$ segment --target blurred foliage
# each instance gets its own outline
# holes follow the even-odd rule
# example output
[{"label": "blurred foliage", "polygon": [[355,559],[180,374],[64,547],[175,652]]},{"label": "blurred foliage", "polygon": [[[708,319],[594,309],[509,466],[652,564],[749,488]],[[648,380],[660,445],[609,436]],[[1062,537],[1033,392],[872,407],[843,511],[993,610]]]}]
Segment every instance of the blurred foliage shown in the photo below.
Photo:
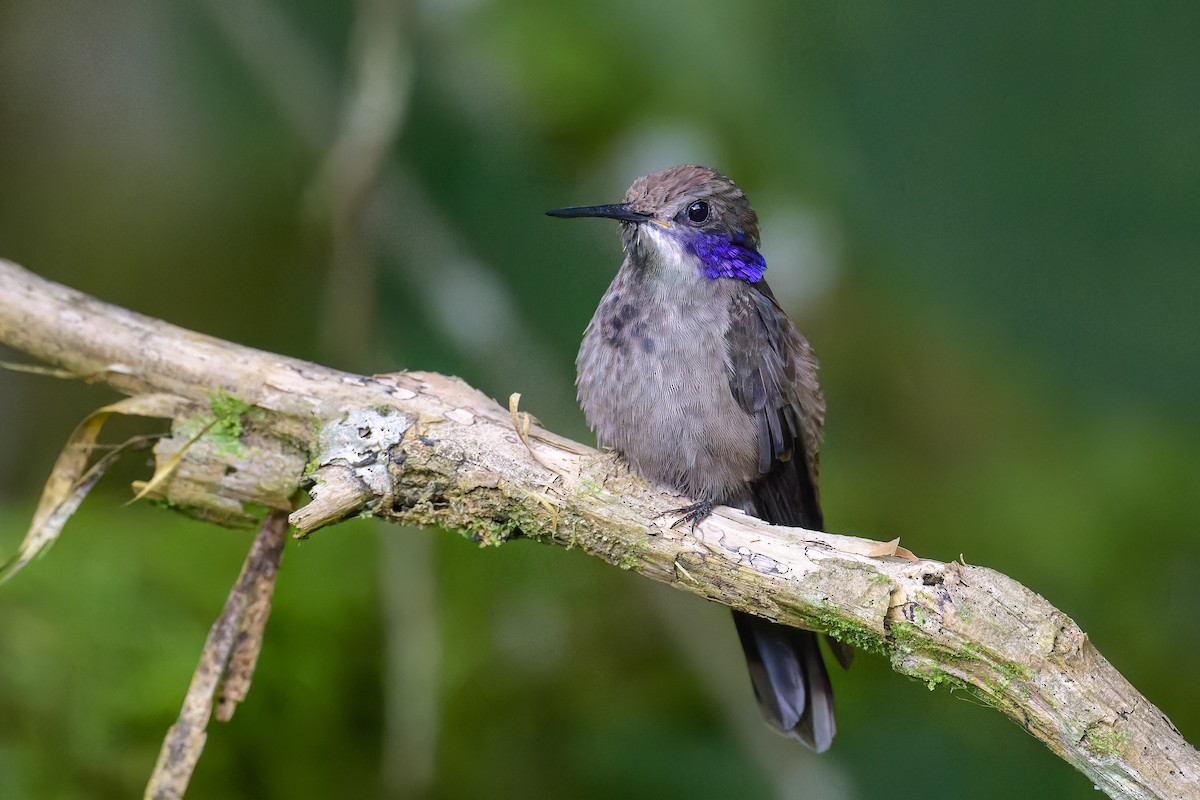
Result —
[{"label": "blurred foliage", "polygon": [[[616,200],[636,175],[686,161],[711,163],[744,185],[762,216],[769,278],[820,353],[830,412],[823,454],[823,496],[832,529],[903,542],[921,555],[991,565],[1036,589],[1079,621],[1103,653],[1195,742],[1200,739],[1200,540],[1195,505],[1200,495],[1200,232],[1200,8],[1192,4],[916,4],[432,2],[406,5],[400,41],[412,64],[411,94],[380,185],[400,187],[393,207],[367,202],[360,232],[369,283],[356,301],[375,332],[348,369],[424,368],[459,374],[499,398],[522,390],[524,406],[558,432],[588,439],[573,397],[572,362],[581,332],[620,255],[610,226],[545,220],[544,208]],[[758,722],[726,613],[573,554],[523,543],[483,552],[457,537],[352,523],[289,546],[256,683],[231,724],[214,725],[189,797],[730,797],[1094,797],[1087,781],[991,709],[898,677],[873,656],[838,676],[839,738],[820,760],[780,741]],[[120,305],[253,346],[326,361],[345,320],[328,318],[323,299],[342,283],[317,177],[355,75],[356,20],[377,2],[5,3],[0,3],[0,255]],[[130,464],[89,500],[52,552],[0,590],[0,797],[128,797],[140,791],[249,539],[152,508],[119,508],[144,464]],[[437,633],[426,666],[437,720],[419,732],[436,750],[431,777],[407,782],[390,755],[386,641],[406,642],[379,599],[391,572],[380,537],[432,536],[433,598],[408,597]],[[58,448],[78,418],[112,398],[109,391],[5,372],[0,379],[0,547],[15,548]]]}]

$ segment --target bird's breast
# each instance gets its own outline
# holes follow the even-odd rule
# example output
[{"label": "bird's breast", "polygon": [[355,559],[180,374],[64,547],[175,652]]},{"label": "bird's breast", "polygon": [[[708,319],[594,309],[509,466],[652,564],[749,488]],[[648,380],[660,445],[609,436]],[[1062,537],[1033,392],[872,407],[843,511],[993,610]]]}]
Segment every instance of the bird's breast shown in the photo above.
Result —
[{"label": "bird's breast", "polygon": [[706,281],[685,297],[617,277],[587,328],[577,362],[579,399],[589,423],[602,446],[620,451],[634,468],[646,478],[694,497],[730,503],[757,474],[757,428],[751,416],[738,406],[729,388],[725,333],[729,325],[728,298],[716,281]]}]

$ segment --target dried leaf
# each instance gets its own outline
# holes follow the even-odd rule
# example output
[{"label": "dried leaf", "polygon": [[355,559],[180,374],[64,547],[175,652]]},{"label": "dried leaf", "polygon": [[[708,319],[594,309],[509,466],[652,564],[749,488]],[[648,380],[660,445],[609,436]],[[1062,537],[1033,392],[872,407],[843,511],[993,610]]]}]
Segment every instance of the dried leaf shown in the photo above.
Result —
[{"label": "dried leaf", "polygon": [[913,561],[918,560],[912,552],[899,545],[900,538],[898,537],[887,542],[877,542],[872,546],[868,548],[864,554],[870,557],[896,557]]},{"label": "dried leaf", "polygon": [[899,538],[884,542],[854,537],[837,536],[835,548],[839,550],[873,558],[886,557],[895,557],[912,561],[919,560],[911,551],[899,545]]},{"label": "dried leaf", "polygon": [[55,463],[47,480],[34,517],[16,555],[0,566],[0,583],[4,582],[55,542],[63,526],[105,471],[123,451],[148,443],[147,437],[135,437],[105,455],[89,468],[88,463],[103,425],[112,414],[165,418],[173,418],[191,404],[188,400],[171,394],[146,394],[127,398],[99,409],[83,420],[71,435]]},{"label": "dried leaf", "polygon": [[33,364],[27,364],[14,362],[0,361],[0,368],[15,372],[19,372],[63,379],[78,379],[84,377],[78,373],[63,369]]},{"label": "dried leaf", "polygon": [[215,418],[204,426],[177,451],[157,468],[150,481],[144,483],[134,497],[125,504],[129,505],[135,503],[154,491],[167,480],[190,447],[206,434],[218,423],[219,419]]},{"label": "dried leaf", "polygon": [[551,470],[557,472],[554,468],[540,457],[534,450],[529,440],[529,434],[531,427],[531,418],[529,413],[519,411],[519,405],[521,397],[521,393],[511,393],[509,400],[509,409],[513,426],[520,440],[534,461]]}]

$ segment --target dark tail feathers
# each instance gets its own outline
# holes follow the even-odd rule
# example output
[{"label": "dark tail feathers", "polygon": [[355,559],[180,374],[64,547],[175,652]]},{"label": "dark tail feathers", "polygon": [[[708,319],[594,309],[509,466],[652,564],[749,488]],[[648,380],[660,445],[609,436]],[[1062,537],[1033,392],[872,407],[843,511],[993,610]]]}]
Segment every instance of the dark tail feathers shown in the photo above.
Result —
[{"label": "dark tail feathers", "polygon": [[836,730],[832,690],[815,633],[781,625],[735,610],[733,615],[745,655],[755,695],[766,720],[779,731],[798,740],[818,753],[828,750]]}]

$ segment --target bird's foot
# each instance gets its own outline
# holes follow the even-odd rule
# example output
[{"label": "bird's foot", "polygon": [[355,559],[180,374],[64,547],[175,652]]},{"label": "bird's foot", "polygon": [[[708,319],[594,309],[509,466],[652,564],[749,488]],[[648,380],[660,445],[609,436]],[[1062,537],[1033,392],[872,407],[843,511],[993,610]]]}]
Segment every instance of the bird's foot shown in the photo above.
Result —
[{"label": "bird's foot", "polygon": [[671,529],[676,529],[682,525],[690,523],[690,527],[693,533],[698,524],[713,513],[714,505],[711,501],[700,501],[684,507],[673,509],[663,512],[660,516],[678,514],[682,515],[671,525]]}]

